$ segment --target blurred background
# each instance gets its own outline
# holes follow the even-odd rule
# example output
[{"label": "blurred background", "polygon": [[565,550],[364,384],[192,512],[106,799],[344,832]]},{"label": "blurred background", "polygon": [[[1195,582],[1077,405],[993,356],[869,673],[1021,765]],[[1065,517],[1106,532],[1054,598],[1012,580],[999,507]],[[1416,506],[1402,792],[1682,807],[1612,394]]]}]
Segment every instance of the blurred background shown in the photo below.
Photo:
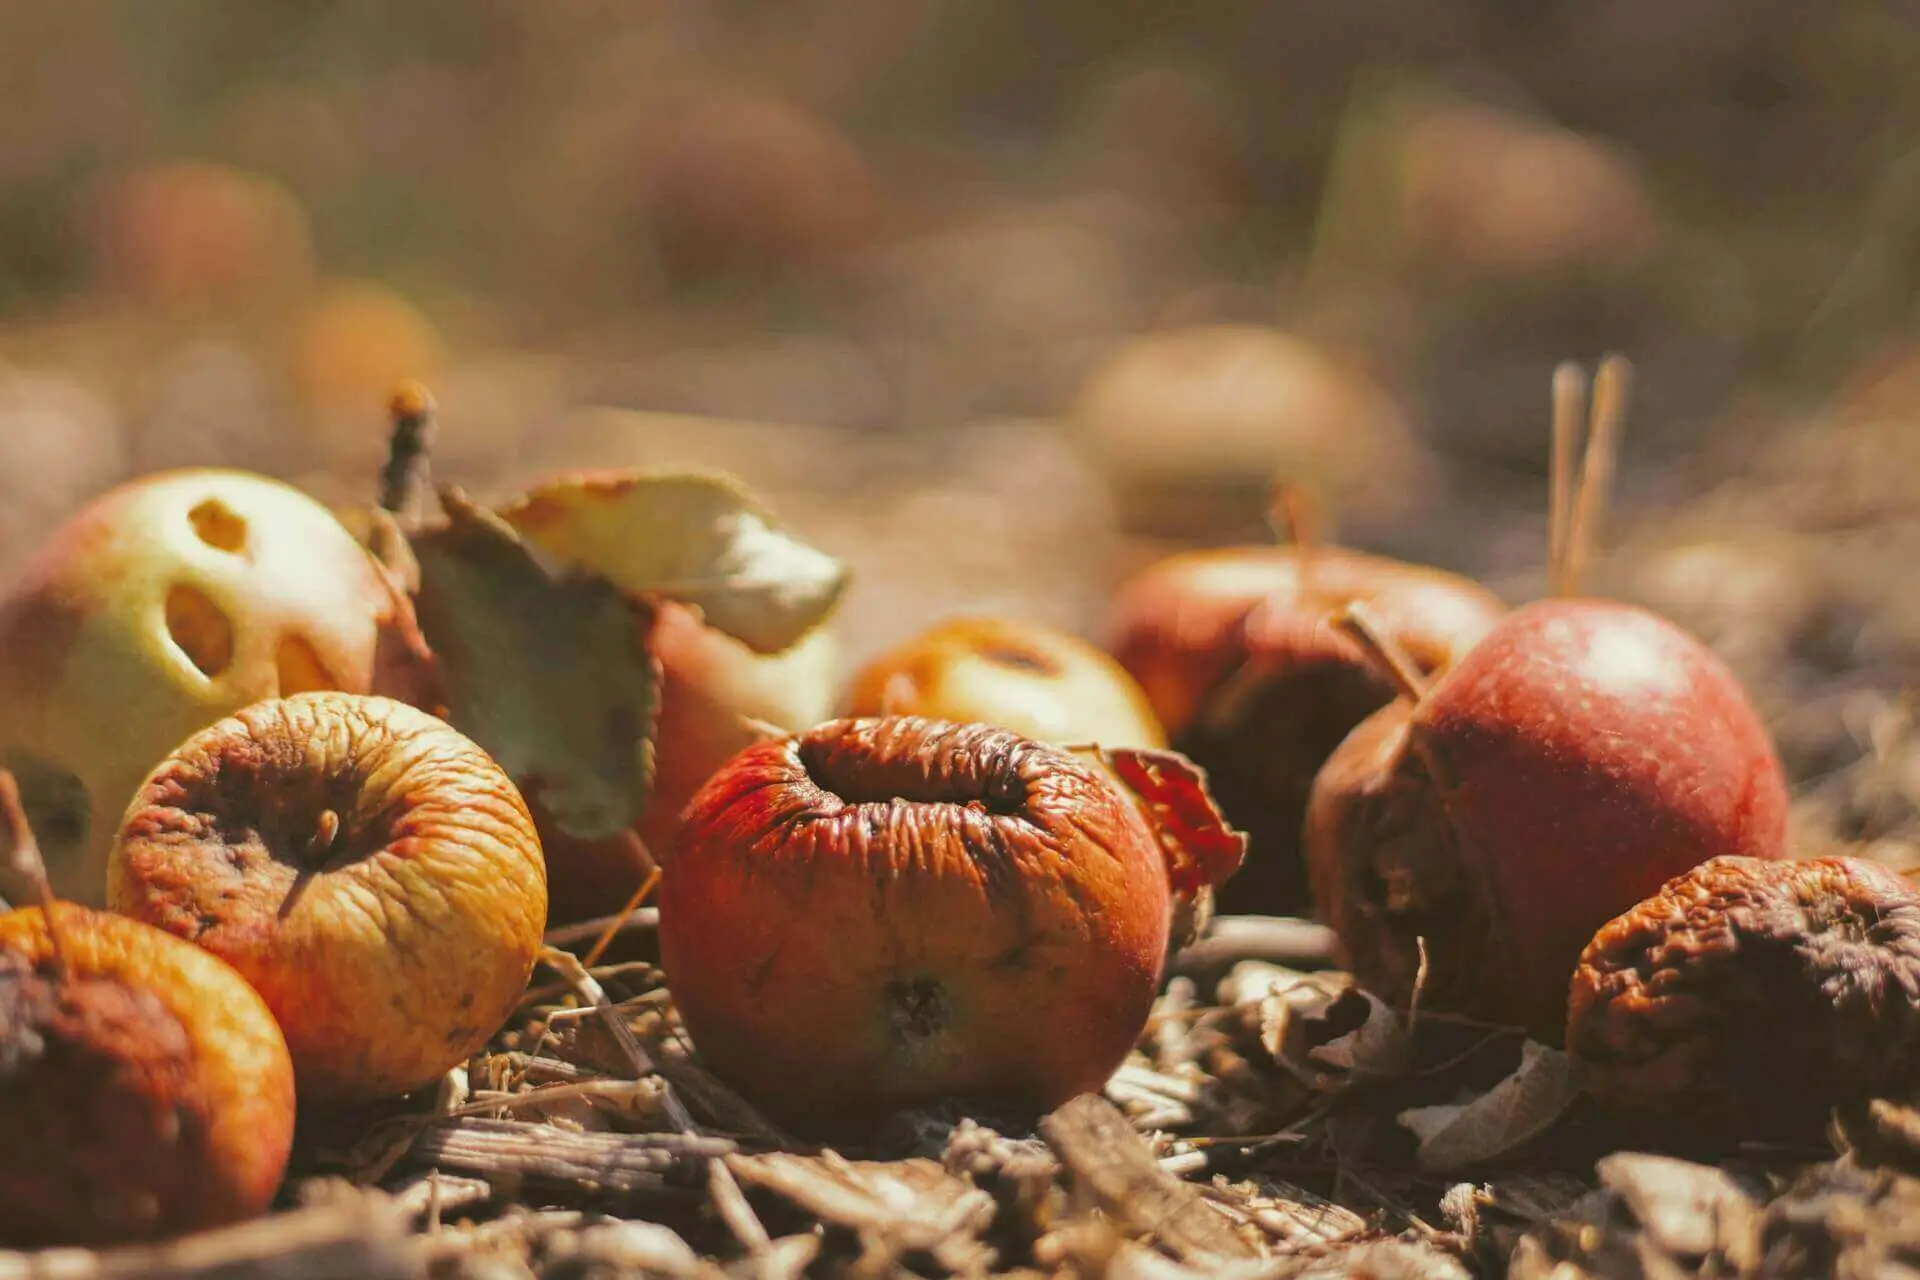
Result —
[{"label": "blurred background", "polygon": [[1599,585],[1659,605],[1720,647],[1756,686],[1820,829],[1867,840],[1913,835],[1920,771],[1905,694],[1920,660],[1920,8],[1886,0],[1620,0],[1604,5],[1506,0],[1142,3],[1119,0],[566,0],[0,1],[0,573],[90,493],[144,469],[213,462],[260,469],[339,502],[366,500],[384,450],[383,399],[402,374],[428,380],[444,409],[436,474],[493,495],[561,467],[697,462],[736,470],[858,575],[842,623],[852,660],[952,612],[1011,612],[1098,634],[1104,600],[1122,575],[1176,546],[1265,538],[1264,491],[1274,474],[1317,490],[1341,539],[1485,577],[1516,602],[1542,590],[1549,376],[1556,361],[1624,351],[1638,371]]}]

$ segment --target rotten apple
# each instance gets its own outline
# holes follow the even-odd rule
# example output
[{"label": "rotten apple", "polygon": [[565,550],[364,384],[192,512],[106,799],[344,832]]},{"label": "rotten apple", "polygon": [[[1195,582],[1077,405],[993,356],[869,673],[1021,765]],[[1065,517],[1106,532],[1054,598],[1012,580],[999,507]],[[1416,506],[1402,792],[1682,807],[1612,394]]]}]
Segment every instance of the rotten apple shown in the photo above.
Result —
[{"label": "rotten apple", "polygon": [[1333,613],[1357,600],[1364,603],[1425,672],[1441,671],[1469,649],[1506,611],[1499,599],[1476,583],[1443,571],[1305,540],[1284,546],[1227,548],[1168,557],[1124,586],[1113,605],[1109,649],[1140,684],[1175,748],[1205,768],[1227,817],[1252,837],[1248,864],[1220,894],[1223,911],[1298,912],[1308,905],[1298,843],[1308,792],[1318,768],[1354,726],[1394,697],[1394,688],[1356,643],[1328,620]]},{"label": "rotten apple", "polygon": [[1315,901],[1339,938],[1339,958],[1368,988],[1388,1001],[1409,1001],[1424,964],[1423,1005],[1527,1028],[1556,1042],[1564,1027],[1569,979],[1583,948],[1601,926],[1702,861],[1721,855],[1784,858],[1788,801],[1784,776],[1768,732],[1735,677],[1711,651],[1675,625],[1641,608],[1604,599],[1554,598],[1517,609],[1431,686],[1376,712],[1343,742],[1315,780],[1303,844]]},{"label": "rotten apple", "polygon": [[854,716],[905,714],[952,721],[988,723],[1055,745],[1098,744],[1111,747],[1162,747],[1166,737],[1138,685],[1110,656],[1077,637],[1037,623],[975,617],[948,619],[875,658],[854,678],[847,713]]},{"label": "rotten apple", "polygon": [[0,602],[0,763],[17,774],[58,894],[78,901],[101,902],[107,855],[122,813],[143,776],[180,741],[222,716],[265,698],[326,688],[420,700],[430,679],[410,604],[370,555],[324,507],[289,485],[241,471],[185,470],[145,476],[98,497],[55,532],[27,563]]},{"label": "rotten apple", "polygon": [[662,880],[660,944],[674,999],[704,1060],[755,1101],[799,1128],[823,1132],[853,1132],[894,1112],[947,1097],[973,1097],[1044,1110],[1104,1083],[1140,1033],[1158,987],[1169,928],[1169,866],[1146,816],[1101,770],[1064,751],[991,726],[892,717],[835,721],[745,750],[708,782],[690,807]]},{"label": "rotten apple", "polygon": [[268,1209],[288,1163],[295,1118],[294,1077],[284,1038],[263,1001],[231,967],[197,947],[130,919],[63,903],[52,905],[52,923],[40,907],[0,915],[0,1147],[0,1242],[13,1246],[104,1245],[163,1237],[252,1217]]},{"label": "rotten apple", "polygon": [[511,780],[482,749],[434,716],[389,699],[329,692],[257,703],[191,737],[156,768],[135,795],[114,849],[109,874],[111,906],[197,944],[233,965],[262,995],[284,1029],[303,1100],[361,1100],[399,1094],[429,1083],[479,1049],[509,1016],[524,991],[546,924],[545,869],[531,817]]}]

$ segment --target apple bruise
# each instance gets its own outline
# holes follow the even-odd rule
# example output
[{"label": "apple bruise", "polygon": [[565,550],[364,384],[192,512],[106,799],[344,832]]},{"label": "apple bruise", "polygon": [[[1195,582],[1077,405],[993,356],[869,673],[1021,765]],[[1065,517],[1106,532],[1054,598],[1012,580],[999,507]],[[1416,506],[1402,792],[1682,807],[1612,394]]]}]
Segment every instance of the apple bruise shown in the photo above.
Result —
[{"label": "apple bruise", "polygon": [[184,1024],[153,995],[111,977],[60,977],[51,964],[34,964],[19,953],[0,949],[0,1133],[5,1133],[8,1158],[0,1167],[0,1240],[15,1246],[148,1239],[189,1224],[218,1221],[232,1198],[211,1176],[210,1113],[217,1100],[204,1097],[194,1065],[194,1047]]},{"label": "apple bruise", "polygon": [[988,1097],[1041,1110],[1101,1084],[1134,1042],[1157,988],[1168,929],[1168,879],[1161,853],[1137,810],[1099,773],[1064,752],[988,726],[898,717],[834,722],[744,751],[695,799],[661,884],[661,953],[677,1003],[704,1058],[771,1111],[814,1130],[857,1128],[896,1111],[950,1097]]}]

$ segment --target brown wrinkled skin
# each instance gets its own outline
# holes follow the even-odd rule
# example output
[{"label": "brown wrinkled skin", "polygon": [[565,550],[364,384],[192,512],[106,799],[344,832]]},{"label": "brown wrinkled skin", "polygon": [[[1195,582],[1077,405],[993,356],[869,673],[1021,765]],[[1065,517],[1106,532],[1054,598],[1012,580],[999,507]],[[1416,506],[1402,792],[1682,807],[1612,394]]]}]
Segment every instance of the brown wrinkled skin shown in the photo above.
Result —
[{"label": "brown wrinkled skin", "polygon": [[674,996],[702,1057],[754,1101],[798,1127],[819,1132],[850,1132],[902,1109],[956,1096],[1045,1109],[1102,1085],[1141,1032],[1158,985],[1168,934],[1168,882],[1162,854],[1139,812],[1099,771],[1064,752],[989,726],[897,717],[829,722],[795,738],[761,744],[737,756],[695,799],[661,885],[661,949]]},{"label": "brown wrinkled skin", "polygon": [[1589,1090],[1609,1106],[1694,1121],[1732,1123],[1747,1135],[1816,1136],[1832,1107],[1845,1101],[1881,1096],[1907,1097],[1920,1075],[1920,889],[1879,865],[1845,857],[1793,863],[1723,856],[1694,869],[1600,930],[1586,950],[1571,983],[1566,1046],[1586,1068]]},{"label": "brown wrinkled skin", "polygon": [[[260,991],[284,1029],[305,1101],[375,1099],[424,1086],[480,1048],[512,1012],[531,972],[546,920],[545,870],[532,819],[512,782],[480,748],[437,718],[390,700],[331,693],[258,703],[191,738],[149,777],[130,807],[109,867],[109,896],[114,909],[161,927],[226,959]],[[338,835],[323,851],[312,847],[327,810],[339,818]]]},{"label": "brown wrinkled skin", "polygon": [[0,1246],[101,1245],[152,1239],[235,1221],[266,1211],[278,1186],[291,1148],[294,1114],[293,1074],[284,1041],[265,1005],[231,968],[212,956],[137,922],[64,904],[57,908],[68,971],[63,980],[55,968],[44,916],[37,908],[0,917],[0,1151]]},{"label": "brown wrinkled skin", "polygon": [[1220,892],[1223,911],[1294,912],[1308,905],[1299,841],[1309,792],[1319,769],[1354,726],[1393,699],[1394,691],[1357,644],[1327,622],[1330,614],[1354,601],[1365,602],[1390,636],[1430,675],[1457,660],[1498,621],[1506,606],[1472,581],[1436,570],[1339,548],[1314,548],[1304,580],[1298,546],[1232,548],[1170,557],[1136,577],[1115,600],[1109,648],[1142,687],[1176,748],[1205,768],[1226,816],[1252,839],[1246,868]]}]

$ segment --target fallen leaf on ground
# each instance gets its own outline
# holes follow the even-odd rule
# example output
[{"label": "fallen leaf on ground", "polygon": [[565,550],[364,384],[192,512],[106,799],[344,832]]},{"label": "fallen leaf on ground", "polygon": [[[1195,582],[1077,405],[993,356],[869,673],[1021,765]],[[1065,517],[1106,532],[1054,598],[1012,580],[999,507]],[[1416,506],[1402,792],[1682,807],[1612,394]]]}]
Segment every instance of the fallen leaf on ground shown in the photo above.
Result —
[{"label": "fallen leaf on ground", "polygon": [[1558,1120],[1581,1092],[1571,1057],[1561,1051],[1532,1040],[1523,1043],[1521,1060],[1513,1073],[1485,1093],[1465,1103],[1408,1109],[1396,1118],[1420,1139],[1417,1157],[1423,1168],[1445,1171],[1483,1163],[1518,1149]]}]

